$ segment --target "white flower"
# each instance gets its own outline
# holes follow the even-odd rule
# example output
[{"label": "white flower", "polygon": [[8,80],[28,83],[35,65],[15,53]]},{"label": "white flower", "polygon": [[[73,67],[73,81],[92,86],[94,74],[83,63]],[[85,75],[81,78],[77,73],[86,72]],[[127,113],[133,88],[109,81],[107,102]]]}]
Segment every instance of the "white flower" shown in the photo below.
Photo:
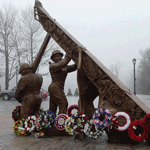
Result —
[{"label": "white flower", "polygon": [[85,114],[83,114],[82,117],[85,117]]},{"label": "white flower", "polygon": [[92,123],[93,125],[93,119],[92,119],[89,121],[91,125]]},{"label": "white flower", "polygon": [[71,122],[74,123],[76,121],[73,119],[71,119]]},{"label": "white flower", "polygon": [[134,127],[132,128],[136,130],[138,128],[136,126],[132,126]]},{"label": "white flower", "polygon": [[91,130],[90,134],[92,135],[93,133]]},{"label": "white flower", "polygon": [[73,132],[75,130],[72,129],[69,131]]},{"label": "white flower", "polygon": [[31,119],[36,120],[36,117],[35,116],[31,116]]},{"label": "white flower", "polygon": [[35,126],[32,126],[31,131],[34,130]]},{"label": "white flower", "polygon": [[72,128],[76,129],[77,127],[77,125],[76,125]]},{"label": "white flower", "polygon": [[19,126],[18,129],[24,131],[25,129],[23,127]]}]

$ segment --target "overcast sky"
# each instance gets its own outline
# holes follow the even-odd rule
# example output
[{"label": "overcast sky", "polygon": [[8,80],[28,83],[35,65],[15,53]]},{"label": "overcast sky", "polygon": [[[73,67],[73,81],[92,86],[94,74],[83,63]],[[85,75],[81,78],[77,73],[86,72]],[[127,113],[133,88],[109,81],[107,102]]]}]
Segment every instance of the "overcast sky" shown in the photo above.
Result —
[{"label": "overcast sky", "polygon": [[[150,47],[150,0],[87,0],[74,0],[76,1],[68,0],[41,0],[41,2],[46,11],[60,24],[74,37],[105,65],[108,69],[112,62],[113,64],[117,60],[121,61],[124,67],[122,69],[122,75],[123,73],[122,82],[128,87],[129,82],[133,75],[133,68],[132,59],[135,58],[137,59],[136,67],[140,59],[139,51]],[[12,3],[18,7],[24,7],[29,4],[34,7],[34,0],[13,0]],[[74,74],[68,76],[67,80],[73,79],[75,80],[76,73],[72,73]],[[66,81],[66,89],[69,86],[73,86],[70,82]],[[47,79],[45,79],[43,84],[47,84]],[[0,0],[0,4],[6,1],[5,0]],[[44,85],[45,88],[48,85]],[[7,0],[8,2],[11,0]]]}]

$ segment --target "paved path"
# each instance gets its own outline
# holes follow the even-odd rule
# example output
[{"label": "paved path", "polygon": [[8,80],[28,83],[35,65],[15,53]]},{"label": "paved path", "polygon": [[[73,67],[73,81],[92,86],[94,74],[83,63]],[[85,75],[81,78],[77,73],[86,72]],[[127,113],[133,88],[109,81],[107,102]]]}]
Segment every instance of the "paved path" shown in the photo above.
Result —
[{"label": "paved path", "polygon": [[54,137],[40,138],[36,138],[31,135],[32,136],[24,137],[16,137],[14,133],[13,132],[13,125],[14,123],[11,117],[11,114],[8,114],[0,113],[0,150],[150,150],[150,145],[149,147],[145,141],[145,143],[143,142],[137,145],[116,144],[113,144],[107,143],[107,136],[105,135],[100,138],[101,139],[95,139],[97,140],[87,138],[81,141],[82,140],[74,140],[74,137],[72,136],[64,136]]},{"label": "paved path", "polygon": [[[117,144],[113,144],[107,143],[107,136],[105,135],[100,138],[95,140],[87,138],[81,141],[82,140],[74,140],[74,137],[70,136],[53,137],[41,138],[36,138],[31,135],[32,136],[24,137],[16,137],[14,133],[13,132],[13,125],[14,123],[11,117],[11,113],[14,107],[18,105],[18,102],[12,99],[11,101],[6,101],[0,100],[0,150],[150,150],[150,146],[148,146],[146,142],[141,142],[141,143],[137,145]],[[42,103],[42,107],[46,110],[48,106],[48,100],[44,100]],[[147,98],[143,99],[143,101],[150,109],[150,101],[146,101],[150,96]],[[74,103],[77,101],[75,100],[72,102]]]}]

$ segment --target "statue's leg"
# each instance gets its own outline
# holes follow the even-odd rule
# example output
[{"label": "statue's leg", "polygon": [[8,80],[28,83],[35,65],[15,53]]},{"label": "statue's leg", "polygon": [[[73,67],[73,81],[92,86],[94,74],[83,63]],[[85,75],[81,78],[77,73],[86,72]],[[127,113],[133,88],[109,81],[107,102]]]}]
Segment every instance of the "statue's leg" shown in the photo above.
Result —
[{"label": "statue's leg", "polygon": [[50,95],[49,106],[49,110],[52,111],[55,115],[56,117],[57,105],[55,101],[54,102],[55,97],[51,94]]},{"label": "statue's leg", "polygon": [[61,113],[66,114],[67,112],[68,102],[64,93],[65,92],[61,93],[60,97],[57,99],[57,103],[59,107],[59,111],[58,114],[63,114]]},{"label": "statue's leg", "polygon": [[50,98],[50,110],[54,112],[56,114],[57,109],[57,105],[59,107],[59,111],[58,114],[64,113],[65,115],[67,111],[68,104],[64,91],[61,89],[56,89],[55,87],[55,93],[53,94],[49,94],[51,95]]},{"label": "statue's leg", "polygon": [[23,118],[25,119],[29,116],[35,115],[37,116],[39,115],[39,111],[41,104],[42,100],[40,96],[39,98],[37,95],[29,95],[29,96],[23,99],[20,113],[22,119]]},{"label": "statue's leg", "polygon": [[34,100],[34,105],[33,103],[34,107],[34,112],[35,116],[39,116],[40,112],[39,111],[41,106],[42,98],[40,96]]},{"label": "statue's leg", "polygon": [[33,110],[30,110],[30,107],[28,106],[30,106],[28,102],[27,102],[25,98],[22,102],[20,113],[21,118],[23,119],[27,119],[28,116],[30,116],[30,114],[33,114]]}]

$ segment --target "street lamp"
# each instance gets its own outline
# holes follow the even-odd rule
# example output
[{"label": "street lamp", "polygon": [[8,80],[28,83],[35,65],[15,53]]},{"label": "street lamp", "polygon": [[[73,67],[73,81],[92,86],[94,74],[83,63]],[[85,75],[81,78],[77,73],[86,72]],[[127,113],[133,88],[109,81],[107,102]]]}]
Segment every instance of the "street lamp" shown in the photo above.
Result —
[{"label": "street lamp", "polygon": [[16,71],[16,85],[17,87],[18,79],[18,66],[15,67]]},{"label": "street lamp", "polygon": [[135,69],[136,59],[135,58],[131,61],[133,61],[134,68],[133,72],[134,70],[134,93],[136,96],[136,82],[135,73]]}]

